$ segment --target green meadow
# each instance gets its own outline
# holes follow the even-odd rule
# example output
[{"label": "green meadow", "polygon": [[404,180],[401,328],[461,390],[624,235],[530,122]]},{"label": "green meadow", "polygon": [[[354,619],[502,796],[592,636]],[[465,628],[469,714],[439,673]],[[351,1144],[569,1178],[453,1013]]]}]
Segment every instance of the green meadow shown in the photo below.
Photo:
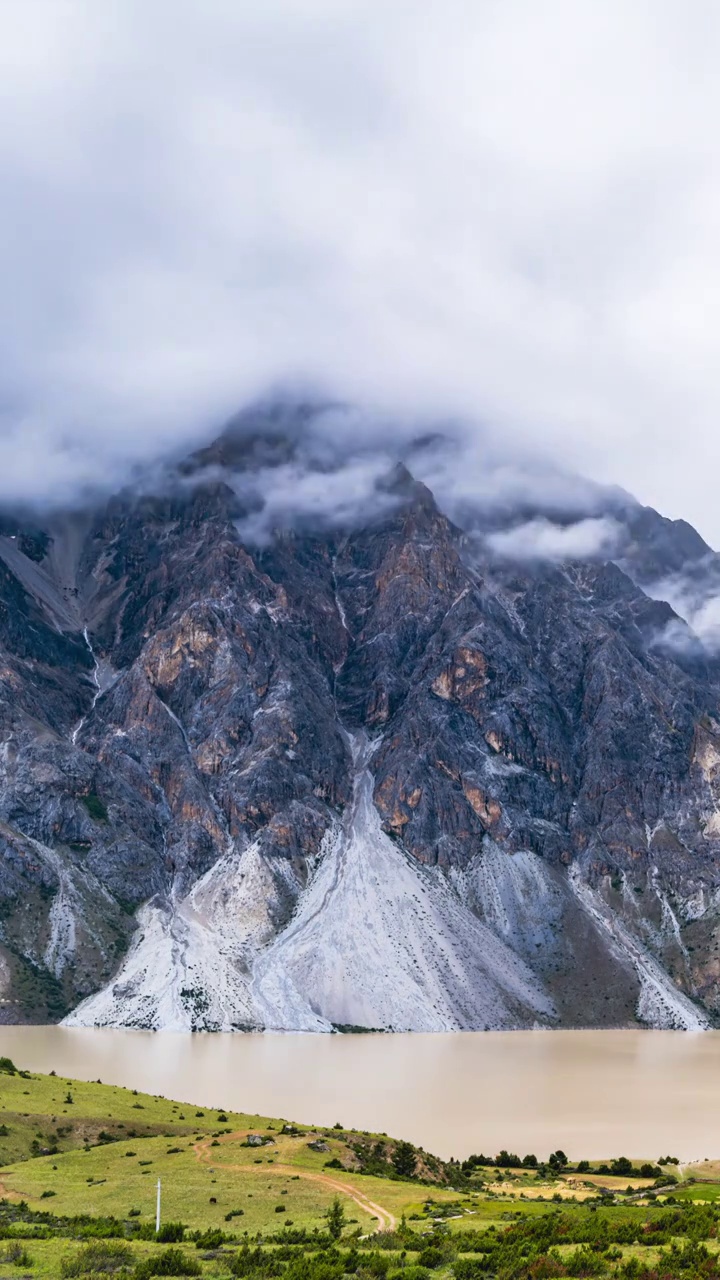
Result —
[{"label": "green meadow", "polygon": [[[433,1273],[448,1280],[546,1280],[553,1277],[618,1276],[619,1280],[720,1279],[717,1255],[720,1167],[710,1164],[690,1169],[655,1166],[624,1160],[593,1168],[573,1165],[559,1152],[547,1163],[514,1157],[447,1162],[387,1135],[293,1124],[289,1119],[211,1110],[119,1087],[21,1071],[0,1059],[0,1277],[124,1276],[138,1280],[150,1275],[242,1275],[254,1280],[338,1280],[354,1275],[363,1280],[431,1280]],[[162,1188],[161,1236],[155,1233],[157,1180]]]}]

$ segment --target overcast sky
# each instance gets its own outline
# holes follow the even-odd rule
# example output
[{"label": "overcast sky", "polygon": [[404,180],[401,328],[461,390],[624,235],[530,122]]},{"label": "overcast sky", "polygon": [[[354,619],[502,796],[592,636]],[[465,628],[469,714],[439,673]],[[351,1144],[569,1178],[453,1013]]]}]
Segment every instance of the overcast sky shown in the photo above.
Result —
[{"label": "overcast sky", "polygon": [[79,483],[114,477],[127,463],[202,433],[270,384],[302,378],[354,399],[409,414],[460,414],[521,450],[527,441],[598,480],[617,482],[672,516],[685,515],[720,547],[720,143],[720,5],[700,0],[295,0],[3,0],[0,10],[0,497],[68,495]]}]

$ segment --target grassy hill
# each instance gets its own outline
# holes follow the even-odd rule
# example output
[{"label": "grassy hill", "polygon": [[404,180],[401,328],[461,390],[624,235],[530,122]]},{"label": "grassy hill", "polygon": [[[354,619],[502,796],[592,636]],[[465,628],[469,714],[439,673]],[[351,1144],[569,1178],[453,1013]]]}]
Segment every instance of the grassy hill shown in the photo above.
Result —
[{"label": "grassy hill", "polygon": [[[22,1072],[0,1059],[0,1276],[133,1275],[167,1274],[244,1275],[251,1280],[340,1280],[347,1274],[370,1280],[430,1280],[432,1273],[453,1280],[479,1280],[490,1273],[531,1280],[546,1276],[619,1274],[622,1280],[653,1280],[630,1273],[639,1257],[644,1268],[675,1275],[661,1251],[672,1240],[705,1241],[710,1261],[697,1274],[715,1280],[719,1185],[715,1166],[708,1166],[706,1180],[657,1189],[654,1181],[622,1166],[623,1176],[569,1165],[503,1167],[487,1162],[446,1163],[388,1135],[290,1124],[283,1119],[200,1108],[118,1087]],[[162,1240],[154,1238],[157,1178],[162,1182]],[[604,1249],[578,1261],[575,1256],[600,1230]],[[670,1213],[675,1215],[672,1230],[648,1231]],[[693,1266],[678,1266],[677,1274],[692,1280]],[[517,1253],[516,1265],[507,1270],[513,1248]]]}]

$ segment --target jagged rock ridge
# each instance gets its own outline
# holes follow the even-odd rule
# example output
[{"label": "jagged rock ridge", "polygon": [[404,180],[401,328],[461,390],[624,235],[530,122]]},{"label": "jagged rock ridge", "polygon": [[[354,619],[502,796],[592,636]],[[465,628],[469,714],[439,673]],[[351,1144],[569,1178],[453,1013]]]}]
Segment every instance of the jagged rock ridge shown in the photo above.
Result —
[{"label": "jagged rock ridge", "polygon": [[[400,469],[383,480],[383,499],[366,522],[282,531],[260,548],[243,542],[248,503],[217,469],[256,466],[257,445],[232,431],[156,495],[119,495],[99,510],[33,527],[6,516],[0,541],[0,976],[2,1017],[151,1027],[328,1029],[352,1026],[422,1030],[522,1026],[711,1026],[720,1015],[718,937],[720,890],[720,683],[717,667],[669,606],[642,589],[670,574],[717,575],[717,560],[699,538],[630,502],[614,514],[628,534],[616,558],[522,566],[494,555],[482,529],[459,529],[439,510],[429,490]],[[260,436],[263,467],[284,460],[290,447]],[[667,644],[668,625],[685,632],[687,644]]]}]

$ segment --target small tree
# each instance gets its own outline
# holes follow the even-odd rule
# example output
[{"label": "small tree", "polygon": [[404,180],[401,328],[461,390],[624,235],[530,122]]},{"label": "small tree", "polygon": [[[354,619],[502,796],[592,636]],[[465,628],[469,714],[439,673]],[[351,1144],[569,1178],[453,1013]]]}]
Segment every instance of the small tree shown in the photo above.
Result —
[{"label": "small tree", "polygon": [[416,1153],[412,1144],[406,1141],[399,1141],[396,1146],[392,1158],[393,1167],[400,1178],[411,1178],[415,1175],[416,1167]]},{"label": "small tree", "polygon": [[345,1224],[345,1212],[342,1203],[337,1195],[327,1211],[326,1215],[328,1226],[328,1232],[332,1239],[337,1240],[340,1238]]}]

